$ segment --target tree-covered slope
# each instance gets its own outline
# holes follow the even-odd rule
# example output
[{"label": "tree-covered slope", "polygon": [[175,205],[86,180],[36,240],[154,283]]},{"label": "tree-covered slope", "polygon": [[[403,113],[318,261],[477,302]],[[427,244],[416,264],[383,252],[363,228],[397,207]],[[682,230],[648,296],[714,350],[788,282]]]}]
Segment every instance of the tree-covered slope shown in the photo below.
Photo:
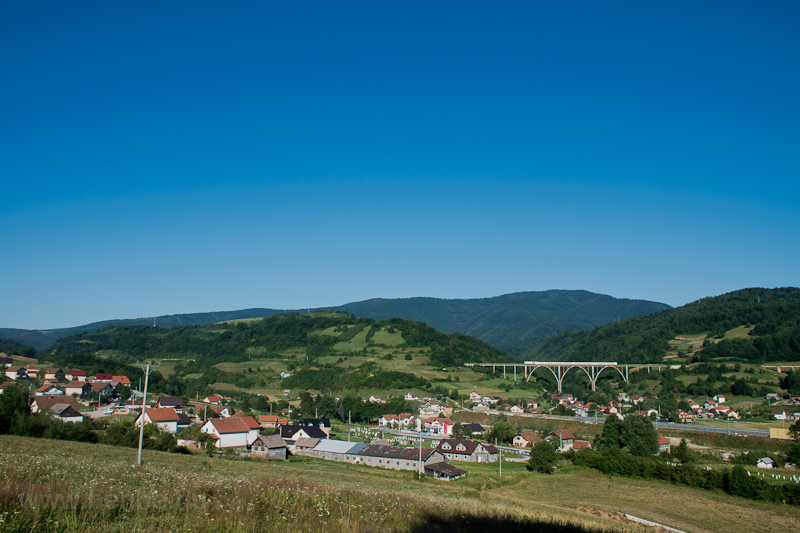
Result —
[{"label": "tree-covered slope", "polygon": [[[668,342],[680,335],[708,334],[710,338],[703,350],[703,357],[735,357],[754,362],[800,360],[800,289],[792,287],[775,289],[751,288],[699,300],[681,307],[646,316],[641,316],[604,325],[588,331],[570,331],[554,336],[522,354],[526,360],[646,362],[661,362],[669,347]],[[746,338],[722,339],[727,331],[746,325],[754,326]]]},{"label": "tree-covered slope", "polygon": [[458,332],[473,336],[513,354],[518,354],[554,334],[573,329],[588,329],[620,319],[657,312],[670,308],[665,304],[641,300],[620,299],[585,291],[551,290],[539,292],[522,292],[481,299],[450,300],[431,298],[390,299],[375,299],[343,305],[340,309],[356,315],[379,319],[397,317],[424,322],[439,330],[447,332]]},{"label": "tree-covered slope", "polygon": [[260,308],[252,308],[243,310],[231,311],[183,314],[131,319],[119,319],[107,320],[74,327],[43,330],[32,330],[5,328],[0,328],[0,338],[10,339],[32,347],[38,350],[43,350],[52,346],[57,340],[85,332],[90,333],[96,332],[112,326],[152,326],[154,322],[160,328],[169,328],[192,325],[201,325],[220,322],[253,318],[264,317],[285,312],[280,310]]},{"label": "tree-covered slope", "polygon": [[[325,309],[350,313],[357,316],[379,320],[397,318],[426,323],[441,331],[470,335],[513,354],[519,354],[551,335],[571,329],[587,329],[616,320],[668,309],[667,305],[650,301],[621,299],[584,291],[551,290],[540,292],[521,292],[491,298],[450,300],[433,298],[373,299]],[[0,329],[0,337],[15,340],[40,350],[50,347],[58,339],[85,332],[92,333],[111,326],[124,325],[152,326],[154,318],[146,318],[103,321],[72,328],[45,330]],[[273,309],[253,308],[235,311],[173,315],[156,317],[155,322],[158,327],[169,328],[262,317],[289,312]]]}]

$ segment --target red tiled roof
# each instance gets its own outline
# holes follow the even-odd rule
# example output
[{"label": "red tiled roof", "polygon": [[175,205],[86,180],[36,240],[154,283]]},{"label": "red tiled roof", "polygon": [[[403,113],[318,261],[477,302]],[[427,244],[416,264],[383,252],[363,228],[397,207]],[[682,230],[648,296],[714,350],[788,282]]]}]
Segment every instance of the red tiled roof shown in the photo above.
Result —
[{"label": "red tiled roof", "polygon": [[153,422],[177,422],[180,418],[173,408],[152,408],[148,407],[145,411],[149,419]]},{"label": "red tiled roof", "polygon": [[239,418],[245,422],[251,430],[256,429],[260,429],[261,427],[257,421],[251,416],[239,416]]},{"label": "red tiled roof", "polygon": [[221,434],[234,433],[247,433],[250,429],[245,421],[241,418],[214,418],[207,420],[213,425],[217,432]]},{"label": "red tiled roof", "polygon": [[522,438],[529,442],[537,442],[541,440],[535,433],[531,432],[523,432],[519,434]]},{"label": "red tiled roof", "polygon": [[659,434],[658,437],[658,444],[661,445],[665,445],[670,444],[670,441],[665,437]]}]

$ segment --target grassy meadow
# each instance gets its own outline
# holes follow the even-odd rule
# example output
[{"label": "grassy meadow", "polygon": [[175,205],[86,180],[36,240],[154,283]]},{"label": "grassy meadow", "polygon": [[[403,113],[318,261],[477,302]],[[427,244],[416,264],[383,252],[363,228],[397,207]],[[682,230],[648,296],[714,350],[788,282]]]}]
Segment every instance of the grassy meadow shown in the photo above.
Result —
[{"label": "grassy meadow", "polygon": [[497,529],[573,532],[606,531],[657,531],[625,519],[624,513],[686,531],[791,531],[800,523],[800,509],[759,502],[657,482],[609,477],[572,467],[553,475],[528,474],[519,463],[504,463],[501,478],[493,465],[457,464],[474,472],[468,477],[452,482],[415,479],[414,474],[297,457],[285,462],[250,459],[232,460],[144,451],[144,466],[135,466],[136,449],[4,436],[0,438],[0,531],[187,531],[438,531],[489,531]]}]

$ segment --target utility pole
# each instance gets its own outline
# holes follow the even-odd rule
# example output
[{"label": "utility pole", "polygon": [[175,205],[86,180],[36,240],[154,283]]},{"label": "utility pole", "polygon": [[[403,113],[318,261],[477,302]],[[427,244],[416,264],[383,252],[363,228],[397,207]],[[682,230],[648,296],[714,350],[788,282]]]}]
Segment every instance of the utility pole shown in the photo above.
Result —
[{"label": "utility pole", "polygon": [[422,456],[422,438],[421,433],[420,431],[419,438],[419,477],[421,480],[423,475]]},{"label": "utility pole", "polygon": [[495,438],[495,447],[496,447],[498,451],[499,469],[499,477],[502,477],[502,453],[501,449],[497,446],[497,438]]},{"label": "utility pole", "polygon": [[[137,464],[141,467],[142,461],[142,450],[145,421],[146,407],[146,400],[149,377],[151,370],[151,366],[150,362],[145,364],[136,364],[135,366],[143,367],[145,374],[145,383],[142,401],[142,411],[140,421],[140,432],[138,450]],[[152,366],[154,368],[160,367],[160,363],[158,366]]]}]

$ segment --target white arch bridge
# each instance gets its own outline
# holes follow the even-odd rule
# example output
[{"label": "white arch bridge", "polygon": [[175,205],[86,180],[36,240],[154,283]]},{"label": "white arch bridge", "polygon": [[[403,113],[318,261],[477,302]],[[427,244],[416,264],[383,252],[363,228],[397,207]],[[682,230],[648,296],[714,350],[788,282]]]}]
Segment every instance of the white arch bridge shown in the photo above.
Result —
[{"label": "white arch bridge", "polygon": [[577,368],[585,372],[591,383],[591,389],[596,391],[596,383],[602,371],[608,368],[616,370],[624,382],[629,382],[630,372],[646,369],[649,373],[651,369],[660,370],[666,369],[670,365],[658,364],[626,364],[620,365],[616,362],[550,362],[526,361],[522,363],[513,364],[495,363],[468,363],[464,365],[470,367],[476,366],[491,367],[495,373],[499,367],[503,369],[503,378],[506,378],[508,369],[513,371],[513,380],[517,381],[517,369],[520,368],[525,381],[528,382],[534,371],[544,368],[550,371],[556,379],[559,393],[562,392],[562,385],[564,377],[571,369]]}]

